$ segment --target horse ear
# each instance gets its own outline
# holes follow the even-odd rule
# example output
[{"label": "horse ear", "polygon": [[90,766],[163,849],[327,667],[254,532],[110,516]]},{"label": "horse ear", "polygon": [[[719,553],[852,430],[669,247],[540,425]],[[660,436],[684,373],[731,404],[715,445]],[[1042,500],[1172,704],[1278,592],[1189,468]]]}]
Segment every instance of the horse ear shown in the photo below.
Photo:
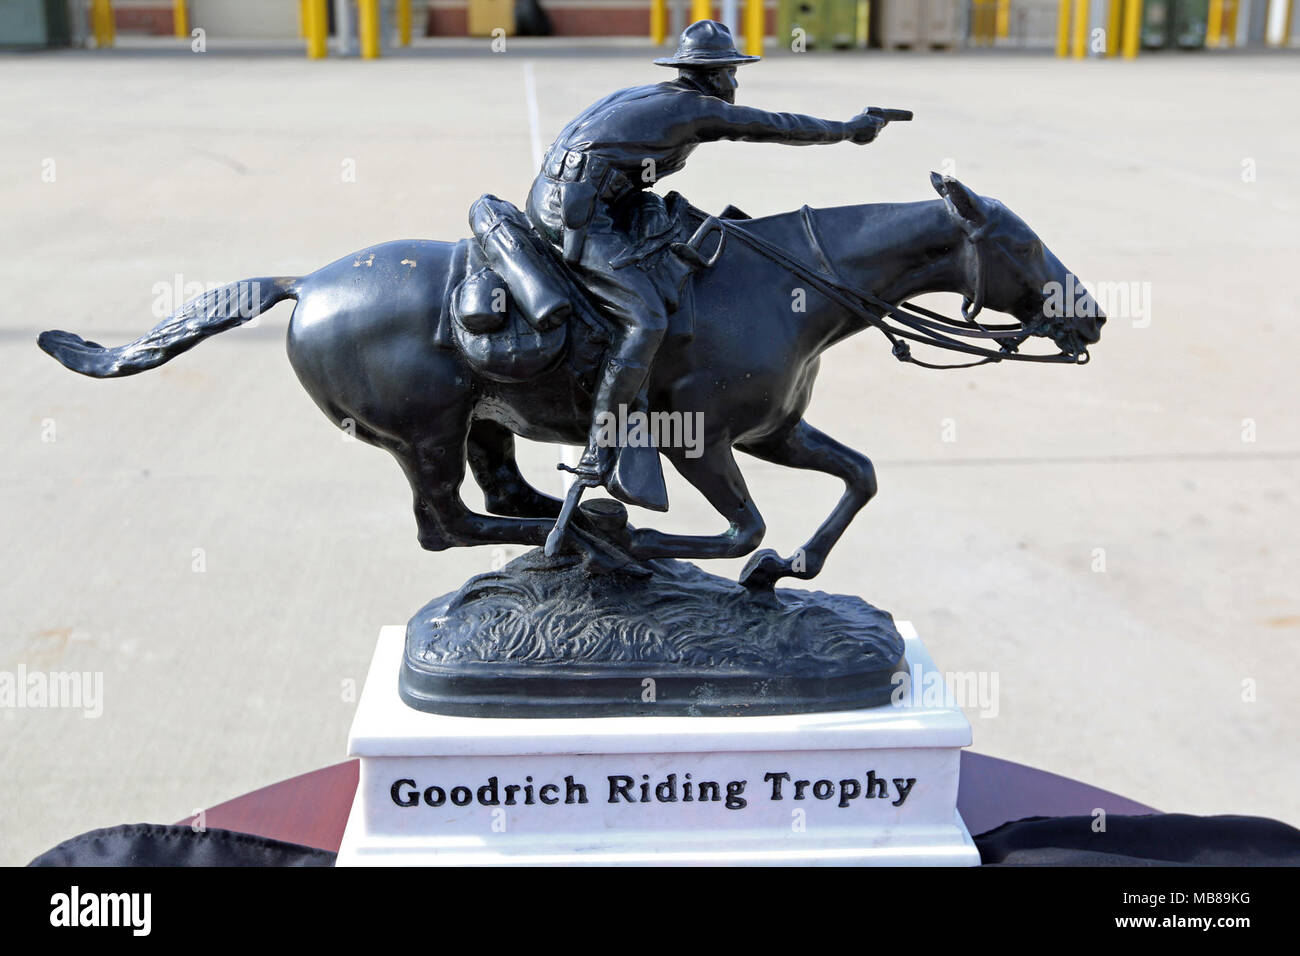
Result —
[{"label": "horse ear", "polygon": [[[982,203],[978,196],[972,192],[959,181],[951,177],[942,177],[942,188],[936,183],[936,188],[940,193],[963,218],[977,226],[984,223],[986,216]],[[934,173],[931,180],[934,182]]]},{"label": "horse ear", "polygon": [[943,176],[936,172],[930,171],[930,182],[937,193],[942,197],[946,198],[947,192]]}]

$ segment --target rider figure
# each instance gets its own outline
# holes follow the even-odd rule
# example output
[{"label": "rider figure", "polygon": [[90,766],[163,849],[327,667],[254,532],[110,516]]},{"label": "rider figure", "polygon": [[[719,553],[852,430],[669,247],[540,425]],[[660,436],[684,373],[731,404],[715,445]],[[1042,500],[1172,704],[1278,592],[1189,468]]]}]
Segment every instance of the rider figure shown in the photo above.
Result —
[{"label": "rider figure", "polygon": [[589,483],[607,483],[611,449],[601,447],[602,422],[632,406],[648,377],[649,367],[667,327],[666,306],[648,274],[637,265],[612,266],[637,243],[630,231],[631,212],[651,184],[683,168],[689,155],[703,142],[731,140],[801,145],[842,142],[870,143],[884,123],[864,113],[845,123],[796,114],[771,112],[735,105],[736,66],[760,59],[737,52],[727,26],[708,19],[688,25],[673,57],[655,59],[655,64],[679,69],[674,80],[616,91],[584,110],[564,128],[548,150],[528,198],[526,211],[534,227],[557,249],[616,326],[611,350],[596,386],[588,445],[575,473]]}]

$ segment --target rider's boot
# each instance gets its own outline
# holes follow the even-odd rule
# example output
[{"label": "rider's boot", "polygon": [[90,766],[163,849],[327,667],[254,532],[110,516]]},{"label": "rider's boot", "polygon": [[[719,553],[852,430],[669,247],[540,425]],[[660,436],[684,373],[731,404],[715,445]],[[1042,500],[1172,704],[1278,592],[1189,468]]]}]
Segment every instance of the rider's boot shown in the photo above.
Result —
[{"label": "rider's boot", "polygon": [[658,460],[658,451],[655,447],[618,446],[620,423],[625,423],[638,402],[645,404],[642,390],[646,383],[649,370],[646,365],[627,361],[615,355],[607,361],[593,400],[593,412],[588,444],[576,470],[578,477],[603,484],[612,495],[626,503],[659,511],[667,511],[667,494]]},{"label": "rider's boot", "polygon": [[[617,448],[605,486],[613,496],[624,502],[660,512],[668,511],[668,498],[658,446],[649,444],[628,446]],[[631,413],[647,415],[649,411],[648,389],[645,381],[631,406]]]}]

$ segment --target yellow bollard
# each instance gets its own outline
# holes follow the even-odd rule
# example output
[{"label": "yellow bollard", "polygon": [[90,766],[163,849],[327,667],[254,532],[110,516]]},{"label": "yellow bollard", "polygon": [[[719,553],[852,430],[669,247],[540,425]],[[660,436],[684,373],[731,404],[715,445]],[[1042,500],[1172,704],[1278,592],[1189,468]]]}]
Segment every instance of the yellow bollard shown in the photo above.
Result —
[{"label": "yellow bollard", "polygon": [[307,42],[307,56],[312,59],[326,58],[328,51],[328,25],[327,0],[305,0],[303,7],[304,31]]},{"label": "yellow bollard", "polygon": [[692,22],[701,20],[712,19],[712,4],[711,0],[692,0],[691,15]]},{"label": "yellow bollard", "polygon": [[380,20],[379,0],[358,0],[358,30],[360,50],[360,54],[363,59],[372,59],[379,58],[381,53]]},{"label": "yellow bollard", "polygon": [[762,55],[765,30],[765,9],[764,0],[746,0],[745,13],[745,52],[750,55]]},{"label": "yellow bollard", "polygon": [[1224,0],[1224,10],[1222,31],[1224,44],[1229,47],[1235,47],[1236,43],[1238,20],[1238,11],[1239,5],[1238,0]]},{"label": "yellow bollard", "polygon": [[987,15],[987,5],[990,0],[973,0],[971,12],[971,27],[972,39],[975,46],[983,46],[988,45]]},{"label": "yellow bollard", "polygon": [[1207,48],[1216,48],[1221,44],[1224,7],[1223,0],[1210,0],[1208,12],[1206,44]]},{"label": "yellow bollard", "polygon": [[[1071,0],[1058,0],[1058,14],[1056,56],[1064,58],[1069,54],[1071,9]],[[1087,0],[1080,0],[1081,3]]]},{"label": "yellow bollard", "polygon": [[1009,37],[1010,4],[1010,0],[998,0],[996,16],[996,34],[997,38],[1005,39]]},{"label": "yellow bollard", "polygon": [[397,0],[397,19],[400,45],[404,47],[410,46],[412,39],[412,7],[411,0]]},{"label": "yellow bollard", "polygon": [[1125,4],[1124,13],[1124,30],[1122,40],[1122,52],[1125,59],[1133,59],[1137,57],[1140,50],[1141,28],[1143,4],[1141,0],[1124,0]]},{"label": "yellow bollard", "polygon": [[1077,59],[1085,58],[1087,54],[1088,25],[1090,8],[1089,0],[1075,0],[1074,5],[1072,47],[1072,56]]},{"label": "yellow bollard", "polygon": [[855,36],[855,43],[858,48],[866,50],[869,46],[871,5],[869,0],[858,0]]},{"label": "yellow bollard", "polygon": [[1108,0],[1107,11],[1106,39],[1105,54],[1108,58],[1117,56],[1120,49],[1120,39],[1122,28],[1122,10],[1123,0]]},{"label": "yellow bollard", "polygon": [[666,42],[667,36],[668,11],[667,0],[651,0],[649,13],[650,19],[650,38],[652,45],[661,46]]},{"label": "yellow bollard", "polygon": [[188,38],[190,34],[188,7],[187,0],[173,0],[173,15],[174,35],[179,38]]},{"label": "yellow bollard", "polygon": [[1291,35],[1293,24],[1294,0],[1283,0],[1286,5],[1283,17],[1283,23],[1282,34],[1280,40],[1280,46],[1284,48],[1289,48],[1291,41]]},{"label": "yellow bollard", "polygon": [[115,40],[115,23],[111,0],[93,0],[91,9],[92,31],[95,38],[97,48],[111,47]]}]

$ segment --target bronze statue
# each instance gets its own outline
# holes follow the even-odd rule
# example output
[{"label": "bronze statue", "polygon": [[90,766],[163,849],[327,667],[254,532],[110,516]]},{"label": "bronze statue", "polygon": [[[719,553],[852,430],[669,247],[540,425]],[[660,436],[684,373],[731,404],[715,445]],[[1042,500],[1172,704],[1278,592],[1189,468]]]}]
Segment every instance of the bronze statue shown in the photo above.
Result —
[{"label": "bronze statue", "polygon": [[[576,475],[587,484],[607,483],[610,448],[601,446],[601,420],[633,405],[649,376],[650,366],[668,327],[668,311],[644,253],[636,253],[665,233],[671,224],[662,198],[647,188],[681,169],[700,144],[723,139],[795,145],[871,142],[886,121],[865,111],[847,123],[735,106],[736,67],[760,59],[737,52],[727,26],[705,19],[687,26],[675,56],[655,60],[656,65],[678,69],[674,80],[619,90],[597,101],[567,124],[549,148],[527,199],[527,215],[534,228],[558,250],[612,324],[613,339],[597,380],[591,429]],[[639,496],[614,474],[608,490],[628,502],[664,511],[668,505],[655,488]]]},{"label": "bronze statue", "polygon": [[[38,344],[69,369],[104,379],[150,369],[287,299],[297,301],[288,328],[288,356],[302,384],[329,418],[394,455],[412,486],[419,543],[428,550],[488,544],[552,545],[431,604],[411,621],[402,693],[415,706],[461,713],[755,713],[879,704],[902,660],[902,643],[885,614],[856,599],[773,589],[781,577],[812,578],[877,485],[870,460],[803,421],[823,350],[868,327],[884,333],[899,360],[932,366],[912,355],[912,343],[958,352],[977,364],[1015,359],[1082,364],[1105,319],[1084,291],[1067,311],[1050,306],[1072,275],[1027,225],[1000,202],[977,195],[955,179],[931,176],[938,200],[811,209],[754,219],[732,207],[710,217],[673,192],[662,199],[645,188],[679,168],[699,142],[725,138],[796,142],[870,141],[887,120],[911,118],[905,111],[869,110],[845,124],[733,106],[737,54],[724,27],[707,21],[689,27],[676,56],[659,62],[680,68],[674,81],[617,92],[582,113],[556,138],[523,211],[487,195],[470,211],[474,239],[396,241],[367,248],[305,276],[245,280],[197,297],[135,342],[108,348],[66,332],[45,332]],[[774,463],[834,475],[846,488],[832,512],[790,558],[758,548],[766,529],[733,455],[736,449]],[[625,509],[609,499],[574,508],[583,488],[604,481],[616,496],[666,509],[658,456],[666,457],[721,515],[727,528],[714,534],[671,534],[627,525]],[[566,503],[529,486],[514,461],[514,436],[587,447]],[[605,442],[599,429],[619,407],[701,422],[702,434],[692,446]],[[736,585],[666,558],[728,558],[754,553]],[[961,319],[950,319],[907,302],[929,291],[962,295]],[[467,467],[483,490],[489,515],[470,512],[458,493]],[[677,691],[648,708],[636,703],[646,673]],[[1031,336],[1051,339],[1055,353],[1020,352]],[[1011,323],[981,322],[984,309],[1009,314]]]}]

